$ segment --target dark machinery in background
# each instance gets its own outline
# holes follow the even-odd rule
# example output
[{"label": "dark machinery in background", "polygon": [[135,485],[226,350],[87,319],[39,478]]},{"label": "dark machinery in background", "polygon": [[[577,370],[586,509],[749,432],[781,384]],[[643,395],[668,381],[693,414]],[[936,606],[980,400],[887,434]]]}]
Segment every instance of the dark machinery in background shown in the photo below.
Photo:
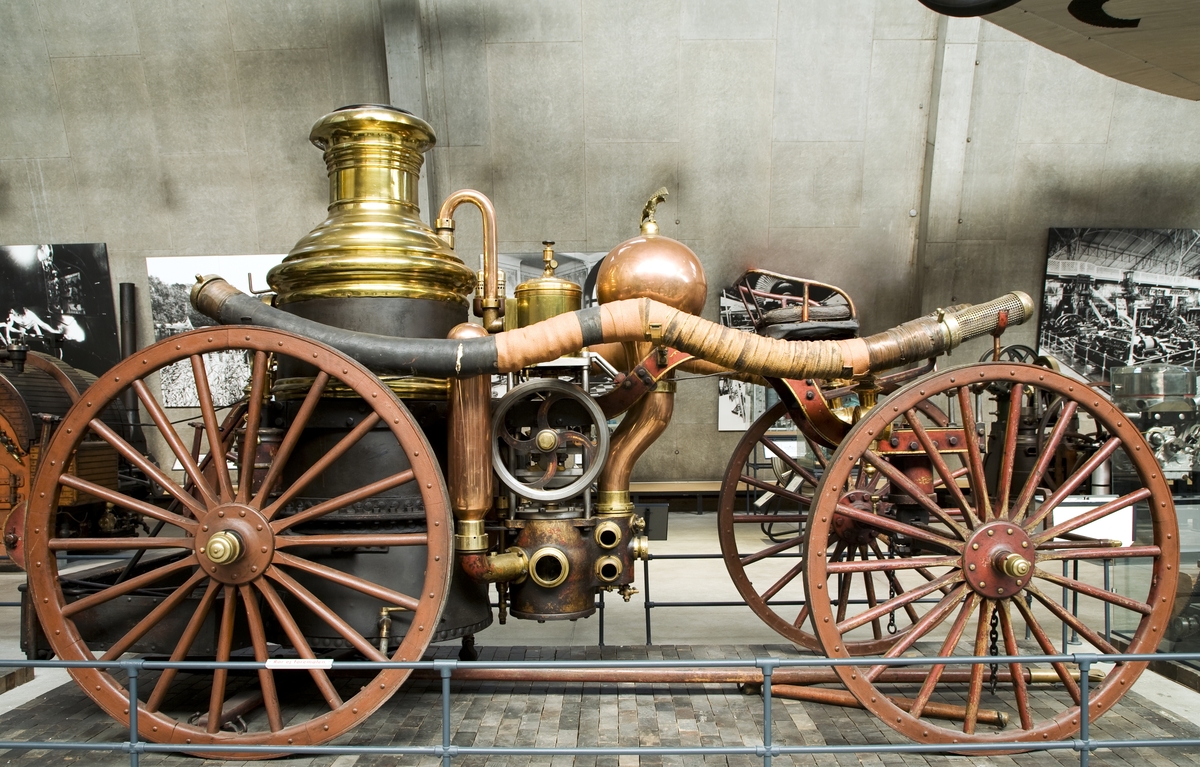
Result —
[{"label": "dark machinery in background", "polygon": [[[754,270],[739,284],[759,332],[745,333],[700,319],[708,286],[696,254],[658,231],[655,195],[643,210],[641,232],[609,253],[596,276],[599,306],[580,309],[580,287],[557,277],[551,244],[544,253],[545,270],[506,301],[498,267],[495,210],[480,192],[458,191],[443,203],[432,230],[418,218],[417,177],[433,132],[424,121],[395,108],[367,105],[342,108],[317,121],[311,139],[324,153],[330,180],[329,216],[271,272],[269,304],[210,275],[193,287],[192,304],[222,325],[177,335],[133,354],[95,382],[65,415],[42,455],[21,540],[34,608],[52,650],[63,659],[116,658],[129,651],[169,657],[253,658],[275,664],[255,674],[165,672],[142,680],[138,723],[144,737],[203,752],[205,744],[303,745],[335,738],[366,718],[406,681],[404,669],[332,676],[325,671],[328,658],[418,660],[434,641],[462,638],[469,659],[473,634],[492,622],[490,583],[504,617],[574,620],[591,614],[599,590],[631,595],[635,561],[648,546],[628,492],[633,466],[671,421],[677,370],[731,375],[775,388],[781,402],[753,425],[734,453],[723,485],[718,533],[728,568],[751,609],[790,640],[832,656],[908,652],[946,621],[950,639],[935,651],[913,700],[887,686],[906,676],[840,665],[830,677],[849,689],[811,693],[861,705],[920,742],[1059,739],[1074,731],[1080,701],[1078,682],[1064,667],[1053,668],[1062,699],[1031,707],[1021,667],[944,675],[935,658],[955,652],[962,636],[974,653],[1021,654],[1012,626],[1020,616],[1044,653],[1052,650],[1043,621],[1069,625],[1107,654],[1117,650],[1040,590],[1051,582],[1137,614],[1130,650],[1153,650],[1175,586],[1178,545],[1170,493],[1137,431],[1106,398],[1045,368],[1004,361],[936,372],[931,359],[956,345],[1029,319],[1029,297],[1015,292],[982,305],[950,307],[870,337],[857,337],[857,310],[844,292],[821,283]],[[1145,600],[1117,596],[1053,573],[1058,560],[1145,556],[1156,574]],[[107,536],[55,528],[68,491],[86,493],[145,520],[152,534]],[[1054,510],[1116,453],[1128,456],[1137,487],[1112,504],[1063,521]],[[179,361],[190,367],[199,400],[195,438],[189,445],[156,395],[156,371]],[[155,493],[145,498],[87,475],[71,462],[92,442],[101,442],[142,473]],[[1149,506],[1150,544],[1080,539],[1076,527],[1134,502]],[[243,352],[249,368],[243,401],[226,411],[213,404],[207,353]],[[115,719],[127,722],[125,679],[97,669],[72,669],[81,687]],[[483,269],[476,274],[454,253],[455,211],[467,203],[483,217]],[[156,464],[111,425],[132,399],[161,454]],[[1122,695],[1143,666],[1124,663],[1091,689],[1097,713]],[[118,563],[65,579],[57,568],[61,552],[107,553]],[[968,685],[966,707],[931,700],[944,684]],[[746,493],[768,493],[793,508],[740,509]],[[984,678],[1005,684],[997,710],[980,711]],[[1019,721],[1017,732],[976,732],[977,724]],[[760,544],[763,523],[787,525],[766,545]],[[813,461],[798,461],[800,441],[812,445]],[[482,324],[466,323],[471,306]]]}]

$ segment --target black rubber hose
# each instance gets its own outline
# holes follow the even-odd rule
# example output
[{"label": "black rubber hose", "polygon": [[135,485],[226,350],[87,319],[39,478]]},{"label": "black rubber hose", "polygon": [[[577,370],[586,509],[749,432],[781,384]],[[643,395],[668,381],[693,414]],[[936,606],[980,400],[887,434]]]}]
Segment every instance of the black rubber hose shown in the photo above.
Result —
[{"label": "black rubber hose", "polygon": [[956,17],[977,17],[1003,10],[1017,4],[1021,0],[918,0],[926,7],[940,14]]}]

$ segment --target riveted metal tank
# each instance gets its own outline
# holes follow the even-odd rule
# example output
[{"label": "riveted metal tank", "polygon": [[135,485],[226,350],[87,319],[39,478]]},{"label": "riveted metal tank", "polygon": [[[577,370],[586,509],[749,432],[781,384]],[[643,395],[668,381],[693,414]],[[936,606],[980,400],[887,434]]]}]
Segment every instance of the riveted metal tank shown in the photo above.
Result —
[{"label": "riveted metal tank", "polygon": [[[407,338],[446,338],[454,327],[465,322],[476,275],[420,217],[418,187],[424,152],[436,143],[432,127],[419,117],[391,106],[367,104],[342,107],[316,121],[309,138],[323,152],[330,185],[328,217],[298,242],[281,264],[270,270],[267,281],[276,292],[274,304],[289,313],[339,328]],[[283,510],[285,516],[362,487],[409,466],[387,428],[377,428],[368,433]],[[418,489],[405,485],[342,508],[303,528],[305,532],[414,532],[424,528],[424,510]],[[338,382],[331,382],[284,472],[289,482],[316,463],[364,417],[359,405]],[[385,551],[351,548],[313,554],[310,559],[408,593],[420,586],[425,553],[417,547],[395,547]],[[415,376],[380,376],[416,417],[445,471],[448,380]],[[466,635],[492,622],[484,587],[456,572],[435,641]],[[379,606],[369,597],[344,592],[327,581],[298,576],[313,593],[338,605],[339,614],[366,636],[374,636]],[[312,385],[314,372],[301,365],[280,368],[273,390],[283,423],[289,421]],[[345,640],[320,620],[306,616],[300,625],[314,647],[341,648]],[[402,624],[409,616],[395,616]]]}]

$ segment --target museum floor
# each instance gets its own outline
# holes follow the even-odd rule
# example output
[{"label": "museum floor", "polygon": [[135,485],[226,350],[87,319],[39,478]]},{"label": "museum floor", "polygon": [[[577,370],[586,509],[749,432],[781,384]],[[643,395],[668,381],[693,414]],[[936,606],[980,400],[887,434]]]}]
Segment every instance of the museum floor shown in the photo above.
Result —
[{"label": "museum floor", "polygon": [[[732,685],[454,683],[452,690],[453,742],[458,745],[557,746],[594,745],[736,745],[761,743],[762,698],[743,695]],[[515,621],[489,628],[477,636],[481,659],[632,659],[793,657],[799,654],[744,608],[654,608],[652,646],[645,646],[645,615],[641,593],[628,603],[610,599],[605,613],[605,647],[598,647],[598,619],[542,624]],[[122,741],[127,734],[60,672],[39,673],[35,680],[0,696],[0,739]],[[1101,739],[1200,737],[1195,712],[1200,711],[1200,695],[1147,671],[1122,701],[1093,725],[1092,736]],[[908,741],[864,711],[776,698],[772,719],[776,743],[793,745],[903,743]],[[436,683],[412,682],[358,729],[335,741],[351,745],[434,744],[440,741],[440,694]],[[732,600],[737,597],[720,560],[659,560],[650,565],[653,601]],[[885,765],[1078,765],[1078,754],[1069,751],[994,757],[847,754],[775,758],[774,764]],[[740,756],[590,757],[473,757],[455,758],[455,765],[612,765],[762,764],[761,759]],[[654,542],[655,553],[716,553],[715,514],[671,514],[668,540]],[[80,752],[0,751],[0,765],[128,765],[128,755]],[[1092,765],[1153,765],[1200,764],[1200,748],[1183,749],[1133,749],[1092,754]],[[343,755],[277,760],[268,764],[337,767],[441,763],[433,758]],[[17,657],[15,611],[0,624],[1,657]],[[196,765],[220,763],[187,757],[144,754],[141,765]],[[14,599],[19,575],[0,573],[0,599]],[[437,647],[436,655],[453,658],[457,644]],[[1053,706],[1052,691],[1039,691],[1047,706]]]}]

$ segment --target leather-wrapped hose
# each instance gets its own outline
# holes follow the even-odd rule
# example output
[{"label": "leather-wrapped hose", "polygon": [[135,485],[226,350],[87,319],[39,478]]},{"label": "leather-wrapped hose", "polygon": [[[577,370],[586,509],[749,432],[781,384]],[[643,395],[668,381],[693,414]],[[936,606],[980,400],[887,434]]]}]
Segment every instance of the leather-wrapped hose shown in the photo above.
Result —
[{"label": "leather-wrapped hose", "polygon": [[339,349],[377,373],[446,377],[512,372],[537,363],[551,361],[597,343],[653,341],[741,373],[778,378],[832,378],[885,370],[944,352],[969,339],[994,332],[998,327],[1022,324],[1032,316],[1034,305],[1027,293],[1013,292],[985,303],[923,317],[870,337],[835,341],[783,341],[728,328],[649,299],[627,299],[560,315],[533,325],[487,337],[458,339],[419,339],[387,336],[346,330],[308,320],[271,307],[237,289],[219,277],[208,276],[195,283],[190,296],[195,309],[221,323],[256,325],[289,331]]}]

